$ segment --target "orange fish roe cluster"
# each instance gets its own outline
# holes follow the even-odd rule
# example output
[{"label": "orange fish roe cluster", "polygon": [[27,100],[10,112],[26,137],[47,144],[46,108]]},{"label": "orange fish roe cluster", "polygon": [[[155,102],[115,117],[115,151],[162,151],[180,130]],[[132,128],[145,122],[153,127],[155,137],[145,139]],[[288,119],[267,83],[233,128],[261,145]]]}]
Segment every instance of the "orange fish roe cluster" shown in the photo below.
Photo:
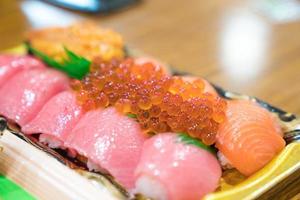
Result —
[{"label": "orange fish roe cluster", "polygon": [[149,133],[160,133],[169,131],[176,132],[186,132],[191,136],[200,139],[205,143],[210,145],[214,143],[217,130],[220,123],[225,119],[226,101],[208,93],[204,93],[204,84],[202,80],[195,80],[192,82],[188,82],[179,77],[174,77],[166,75],[161,68],[151,63],[137,64],[129,58],[120,62],[116,61],[107,62],[95,61],[91,70],[90,74],[81,81],[75,80],[71,83],[71,87],[76,91],[78,99],[85,110],[95,109],[101,107],[114,106],[118,111],[135,116],[143,129]]}]

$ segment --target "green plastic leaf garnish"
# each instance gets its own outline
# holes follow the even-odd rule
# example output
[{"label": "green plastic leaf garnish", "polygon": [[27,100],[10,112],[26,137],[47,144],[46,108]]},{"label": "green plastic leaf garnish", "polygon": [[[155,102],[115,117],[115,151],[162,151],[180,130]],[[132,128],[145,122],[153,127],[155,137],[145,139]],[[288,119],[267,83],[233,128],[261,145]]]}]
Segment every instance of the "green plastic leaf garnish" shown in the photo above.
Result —
[{"label": "green plastic leaf garnish", "polygon": [[15,199],[22,200],[35,200],[36,198],[32,196],[26,191],[21,187],[16,184],[2,175],[0,175],[0,199],[3,200],[11,200]]},{"label": "green plastic leaf garnish", "polygon": [[184,133],[178,133],[178,135],[179,141],[185,143],[183,144],[193,145],[197,147],[201,148],[210,152],[214,154],[216,153],[215,149],[213,147],[205,145],[204,143],[199,140],[196,139],[189,136],[188,134]]},{"label": "green plastic leaf garnish", "polygon": [[136,119],[137,117],[137,115],[136,114],[128,113],[126,115],[131,118]]},{"label": "green plastic leaf garnish", "polygon": [[62,63],[58,62],[52,58],[38,50],[34,48],[29,44],[27,44],[27,49],[44,62],[48,65],[56,69],[64,72],[69,76],[72,78],[78,79],[80,80],[89,72],[91,63],[90,61],[80,56],[76,55],[76,54],[65,47],[64,48],[65,54],[66,52],[67,58]]}]

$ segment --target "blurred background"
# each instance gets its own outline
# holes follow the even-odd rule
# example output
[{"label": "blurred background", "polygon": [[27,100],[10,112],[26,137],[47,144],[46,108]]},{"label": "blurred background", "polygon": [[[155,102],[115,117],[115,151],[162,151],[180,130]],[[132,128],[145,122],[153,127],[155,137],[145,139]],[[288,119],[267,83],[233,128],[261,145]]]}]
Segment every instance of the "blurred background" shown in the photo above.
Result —
[{"label": "blurred background", "polygon": [[[102,26],[109,27],[122,34],[126,44],[131,48],[137,49],[147,54],[172,65],[178,70],[187,72],[207,78],[208,80],[229,90],[256,96],[288,111],[300,114],[300,0],[251,0],[247,1],[223,0],[211,0],[207,1],[191,0],[187,1],[177,0],[112,0],[100,1],[78,0],[65,0],[63,5],[57,6],[62,0],[45,1],[31,0],[0,0],[0,50],[14,47],[22,42],[24,32],[33,28],[39,28],[48,26],[67,25],[75,21],[87,19],[94,20]],[[71,6],[72,9],[64,8],[62,6]],[[81,12],[81,8],[89,12]]]}]

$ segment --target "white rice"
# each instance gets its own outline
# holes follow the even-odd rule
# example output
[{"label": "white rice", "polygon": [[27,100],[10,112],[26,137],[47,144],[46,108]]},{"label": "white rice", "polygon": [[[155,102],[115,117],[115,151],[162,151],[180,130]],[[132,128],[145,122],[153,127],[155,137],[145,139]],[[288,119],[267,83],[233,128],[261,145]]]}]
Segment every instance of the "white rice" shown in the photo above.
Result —
[{"label": "white rice", "polygon": [[224,154],[222,154],[219,150],[217,154],[218,160],[219,160],[221,165],[223,169],[230,169],[234,168]]},{"label": "white rice", "polygon": [[87,166],[90,172],[91,171],[100,172],[104,170],[100,167],[100,166],[89,159],[88,158],[87,165]]},{"label": "white rice", "polygon": [[51,148],[56,149],[61,148],[59,149],[64,149],[63,144],[63,142],[55,137],[55,136],[50,135],[46,134],[41,134],[39,137],[39,141],[43,144],[44,144],[50,147]]},{"label": "white rice", "polygon": [[163,185],[156,180],[147,176],[140,176],[136,182],[136,187],[134,191],[134,192],[142,194],[147,197],[151,199],[160,200],[167,200],[167,194]]}]

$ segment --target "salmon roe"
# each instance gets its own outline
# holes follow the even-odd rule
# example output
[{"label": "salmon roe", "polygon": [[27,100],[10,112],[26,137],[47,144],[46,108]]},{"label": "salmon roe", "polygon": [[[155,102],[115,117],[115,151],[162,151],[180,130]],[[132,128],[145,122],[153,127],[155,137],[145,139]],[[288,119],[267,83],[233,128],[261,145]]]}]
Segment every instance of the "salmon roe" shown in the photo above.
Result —
[{"label": "salmon roe", "polygon": [[86,111],[102,107],[114,106],[119,112],[135,116],[137,120],[145,131],[150,134],[160,133],[169,131],[176,132],[185,132],[191,136],[200,139],[205,143],[209,145],[214,143],[217,130],[219,125],[225,118],[226,101],[209,93],[204,93],[204,84],[201,78],[192,82],[188,82],[179,77],[166,75],[160,67],[152,63],[136,64],[133,59],[129,58],[122,61],[113,60],[110,62],[104,62],[100,60],[95,60],[92,65],[90,74],[85,77],[82,81],[74,80],[71,82],[71,86],[76,93],[78,100]]}]

